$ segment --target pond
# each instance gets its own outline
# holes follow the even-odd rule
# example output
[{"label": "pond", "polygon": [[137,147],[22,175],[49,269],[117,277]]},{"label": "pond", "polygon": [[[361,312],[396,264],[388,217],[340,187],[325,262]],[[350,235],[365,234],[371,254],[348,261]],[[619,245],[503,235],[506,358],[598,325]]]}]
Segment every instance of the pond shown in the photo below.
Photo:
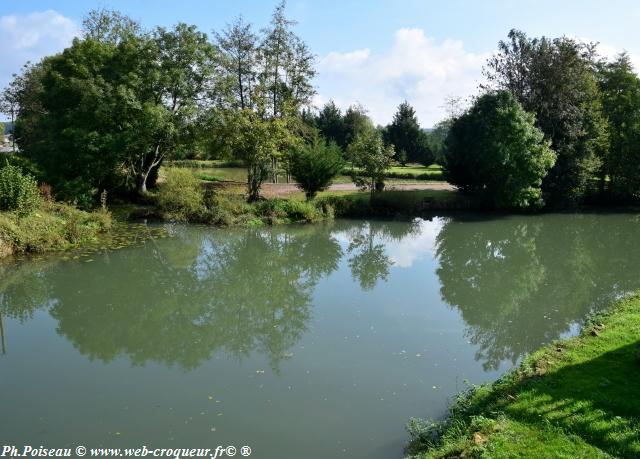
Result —
[{"label": "pond", "polygon": [[338,220],[331,224],[250,229],[216,229],[193,226],[165,225],[171,237],[147,240],[140,246],[100,251],[80,258],[58,255],[1,265],[0,290],[1,342],[0,359],[0,433],[5,444],[44,446],[176,447],[207,448],[221,445],[250,446],[255,458],[401,458],[407,436],[403,428],[410,416],[441,418],[452,396],[465,387],[493,380],[542,344],[575,333],[587,314],[640,287],[640,217],[636,214],[553,214],[537,216],[484,217],[471,215],[404,222]]}]

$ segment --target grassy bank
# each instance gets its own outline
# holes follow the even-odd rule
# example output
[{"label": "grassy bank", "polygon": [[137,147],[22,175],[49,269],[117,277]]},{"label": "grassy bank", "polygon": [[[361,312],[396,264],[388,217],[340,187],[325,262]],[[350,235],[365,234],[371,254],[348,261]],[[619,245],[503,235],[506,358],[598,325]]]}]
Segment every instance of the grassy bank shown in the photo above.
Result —
[{"label": "grassy bank", "polygon": [[617,303],[608,312],[590,320],[580,336],[548,345],[525,360],[521,366],[491,385],[476,388],[461,396],[451,409],[450,418],[443,423],[434,424],[413,420],[407,425],[414,439],[407,450],[412,457],[425,458],[603,458],[640,458],[640,337],[640,294]]},{"label": "grassy bank", "polygon": [[104,211],[85,212],[67,204],[48,202],[44,202],[40,208],[28,215],[21,216],[13,212],[0,212],[0,258],[13,254],[28,253],[39,253],[49,251],[65,249],[83,244],[95,240],[100,233],[108,230],[111,225],[111,218],[109,213]]}]

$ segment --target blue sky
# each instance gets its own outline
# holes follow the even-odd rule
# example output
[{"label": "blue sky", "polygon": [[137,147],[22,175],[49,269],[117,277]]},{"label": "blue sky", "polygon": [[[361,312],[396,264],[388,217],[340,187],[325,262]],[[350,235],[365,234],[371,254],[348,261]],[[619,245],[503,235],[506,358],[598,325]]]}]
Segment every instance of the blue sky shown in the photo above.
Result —
[{"label": "blue sky", "polygon": [[[288,15],[299,22],[295,30],[307,42],[317,58],[317,105],[333,98],[342,108],[359,101],[377,123],[389,122],[397,104],[406,99],[413,104],[423,125],[430,126],[445,115],[444,103],[448,97],[469,97],[480,82],[482,64],[512,27],[521,29],[533,36],[554,36],[567,35],[600,42],[602,54],[609,56],[623,49],[630,51],[635,63],[640,64],[640,2],[623,0],[599,1],[506,1],[344,0],[334,1],[288,0]],[[100,6],[117,9],[139,20],[147,27],[158,25],[169,26],[181,21],[194,24],[207,33],[221,28],[240,14],[259,28],[267,23],[276,1],[240,0],[172,0],[113,0],[109,1],[73,0],[60,1],[32,0],[14,1],[0,0],[0,85],[4,85],[25,60],[35,60],[64,48],[77,33],[81,18],[88,9]]]}]

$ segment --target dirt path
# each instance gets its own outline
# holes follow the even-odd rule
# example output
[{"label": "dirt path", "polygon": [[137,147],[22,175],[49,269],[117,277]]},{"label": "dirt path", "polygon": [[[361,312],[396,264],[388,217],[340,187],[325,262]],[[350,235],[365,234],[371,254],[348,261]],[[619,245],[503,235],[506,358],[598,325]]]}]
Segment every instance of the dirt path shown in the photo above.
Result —
[{"label": "dirt path", "polygon": [[[429,181],[431,182],[413,183],[404,183],[388,184],[384,190],[440,190],[455,191],[456,187],[446,182],[440,181]],[[280,183],[276,184],[270,183],[263,183],[261,190],[261,194],[266,197],[271,197],[282,196],[301,191],[295,184]],[[329,191],[356,191],[359,189],[352,183],[331,184]]]}]

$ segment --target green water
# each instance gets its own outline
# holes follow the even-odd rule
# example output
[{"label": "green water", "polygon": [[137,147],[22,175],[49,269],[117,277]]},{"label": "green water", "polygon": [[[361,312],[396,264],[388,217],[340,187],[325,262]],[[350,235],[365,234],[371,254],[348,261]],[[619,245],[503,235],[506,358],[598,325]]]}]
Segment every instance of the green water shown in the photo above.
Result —
[{"label": "green water", "polygon": [[640,216],[632,214],[481,217],[473,216],[404,222],[337,221],[331,225],[293,226],[262,229],[219,229],[167,225],[171,237],[146,241],[142,246],[100,251],[75,259],[58,255],[0,265],[0,305],[2,341],[0,360],[0,438],[3,444],[46,446],[180,447],[251,446],[254,458],[400,458],[407,438],[402,426],[412,416],[441,418],[449,398],[466,385],[493,380],[543,343],[575,333],[585,315],[640,287]]}]

